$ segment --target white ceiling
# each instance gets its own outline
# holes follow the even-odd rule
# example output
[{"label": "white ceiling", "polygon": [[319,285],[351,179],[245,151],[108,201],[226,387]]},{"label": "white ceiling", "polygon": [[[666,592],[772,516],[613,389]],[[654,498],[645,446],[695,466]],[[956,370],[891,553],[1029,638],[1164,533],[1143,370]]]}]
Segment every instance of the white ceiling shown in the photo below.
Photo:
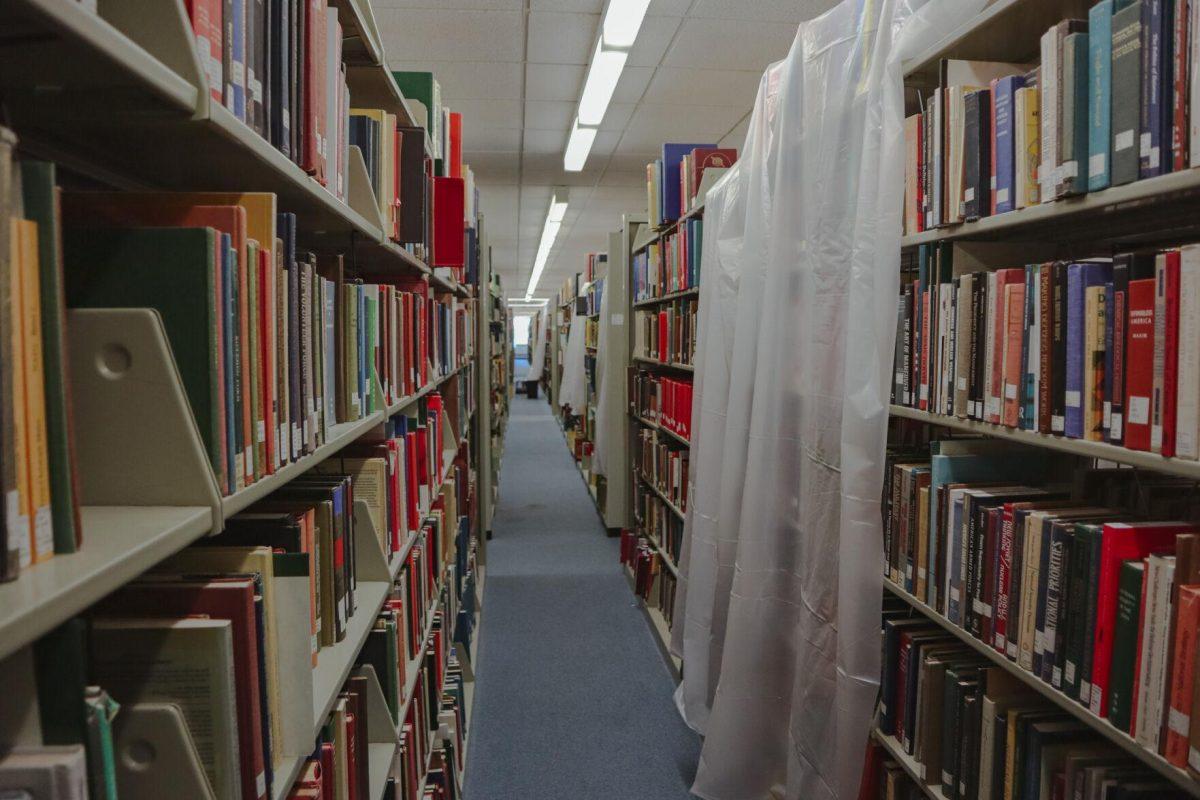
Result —
[{"label": "white ceiling", "polygon": [[569,205],[563,225],[536,294],[551,296],[564,278],[584,269],[585,253],[607,250],[607,234],[618,227],[621,213],[646,210],[645,165],[660,152],[663,141],[713,141],[740,149],[762,70],[788,53],[798,23],[831,8],[838,0],[653,0],[582,173],[563,171],[562,156],[606,0],[373,0],[375,16],[392,69],[433,70],[441,86],[443,103],[463,114],[464,158],[476,174],[494,263],[509,297],[524,293],[554,186],[569,185]]}]

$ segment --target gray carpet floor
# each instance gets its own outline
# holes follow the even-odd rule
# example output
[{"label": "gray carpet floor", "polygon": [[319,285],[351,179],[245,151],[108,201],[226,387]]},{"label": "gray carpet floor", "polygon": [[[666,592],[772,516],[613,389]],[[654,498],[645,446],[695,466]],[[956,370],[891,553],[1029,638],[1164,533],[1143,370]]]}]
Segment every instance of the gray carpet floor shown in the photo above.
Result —
[{"label": "gray carpet floor", "polygon": [[464,793],[466,800],[687,800],[699,750],[699,739],[681,720],[672,702],[674,684],[648,624],[618,563],[618,540],[607,536],[545,399],[515,397],[502,466],[499,501],[490,542],[478,655],[478,672]]}]

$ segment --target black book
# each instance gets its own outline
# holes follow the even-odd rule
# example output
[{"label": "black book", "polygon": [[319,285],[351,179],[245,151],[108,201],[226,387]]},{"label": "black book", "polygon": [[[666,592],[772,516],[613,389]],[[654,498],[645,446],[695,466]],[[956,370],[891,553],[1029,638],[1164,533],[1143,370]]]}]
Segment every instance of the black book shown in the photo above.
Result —
[{"label": "black book", "polygon": [[1078,699],[1080,667],[1079,655],[1083,640],[1086,608],[1086,580],[1090,567],[1092,539],[1086,535],[1074,537],[1069,555],[1066,588],[1066,615],[1059,623],[1066,632],[1062,645],[1056,644],[1056,666],[1061,669],[1061,681],[1052,684],[1073,699]]},{"label": "black book", "polygon": [[292,38],[291,57],[291,107],[292,160],[299,165],[303,158],[304,126],[303,122],[306,109],[304,94],[304,69],[306,44],[304,35],[308,5],[307,0],[290,0],[292,4],[292,21],[291,34]]},{"label": "black book", "polygon": [[906,294],[902,291],[897,300],[894,354],[894,375],[891,387],[890,401],[893,405],[903,403],[903,396],[904,379],[907,373],[904,363],[905,339],[905,318]]},{"label": "black book", "polygon": [[1135,0],[1114,13],[1112,21],[1113,39],[1111,72],[1112,108],[1111,130],[1112,140],[1112,185],[1122,185],[1138,179],[1140,170],[1140,138],[1142,107],[1142,38],[1143,0]]},{"label": "black book", "polygon": [[303,405],[301,400],[300,347],[299,288],[298,270],[296,266],[296,219],[294,214],[284,213],[277,216],[277,227],[283,246],[284,267],[287,278],[288,332],[288,374],[289,413],[290,421],[288,439],[284,446],[293,461],[301,454],[299,437]]},{"label": "black book", "polygon": [[291,8],[293,0],[269,0],[270,10],[270,28],[269,104],[270,110],[269,117],[272,144],[290,159],[292,153],[291,124],[290,114],[292,91],[292,54],[293,40]]},{"label": "black book", "polygon": [[400,127],[400,161],[401,200],[399,225],[400,229],[400,241],[407,244],[422,244],[426,241],[424,237],[425,225],[424,219],[426,203],[425,197],[424,130],[418,127]]},{"label": "black book", "polygon": [[959,796],[963,798],[977,798],[978,794],[980,751],[981,700],[982,686],[977,684],[966,693],[962,700],[962,710],[963,738],[960,751],[958,780]]},{"label": "black book", "polygon": [[962,213],[966,220],[974,220],[986,215],[990,210],[991,135],[990,90],[980,90],[966,94],[964,100],[964,155],[965,159],[964,178],[964,195]]},{"label": "black book", "polygon": [[261,43],[257,61],[259,73],[258,77],[261,85],[261,99],[262,136],[270,142],[273,119],[271,80],[273,71],[272,58],[272,48],[276,35],[272,27],[274,23],[273,17],[272,0],[254,0],[259,14],[261,29]]},{"label": "black book", "polygon": [[989,307],[988,273],[983,273],[975,283],[976,295],[976,324],[974,341],[976,345],[976,355],[972,380],[973,418],[983,420],[986,414],[986,404],[985,389],[988,375],[991,369],[986,357],[987,326],[988,318],[987,312]]},{"label": "black book", "polygon": [[966,730],[964,699],[978,690],[980,684],[979,667],[973,665],[965,667],[951,666],[947,670],[944,684],[941,775],[943,792],[949,800],[960,800],[964,796],[959,790],[959,782]]},{"label": "black book", "polygon": [[1053,317],[1052,326],[1052,341],[1053,351],[1051,369],[1051,433],[1063,434],[1065,430],[1066,389],[1067,283],[1068,262],[1057,261],[1053,263],[1052,292]]},{"label": "black book", "polygon": [[1061,658],[1064,654],[1060,650],[1065,648],[1066,622],[1063,615],[1069,602],[1066,584],[1067,576],[1065,571],[1070,562],[1074,536],[1074,522],[1054,522],[1051,528],[1049,551],[1049,571],[1046,582],[1047,586],[1044,644],[1045,650],[1042,660],[1041,680],[1057,687],[1061,686]]}]

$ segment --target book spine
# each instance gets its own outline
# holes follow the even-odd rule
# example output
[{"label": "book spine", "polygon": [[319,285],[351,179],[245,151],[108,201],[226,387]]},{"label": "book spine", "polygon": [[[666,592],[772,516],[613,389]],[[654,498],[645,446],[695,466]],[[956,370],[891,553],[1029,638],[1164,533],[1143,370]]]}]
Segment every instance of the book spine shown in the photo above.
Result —
[{"label": "book spine", "polygon": [[1006,331],[1004,353],[1005,362],[1004,375],[1004,415],[1003,424],[1013,429],[1018,424],[1019,400],[1019,392],[1021,380],[1021,344],[1024,325],[1024,284],[1015,282],[1006,286]]},{"label": "book spine", "polygon": [[1013,550],[1013,512],[1010,506],[1003,512],[999,536],[995,597],[993,618],[993,647],[1000,653],[1005,653],[1008,639],[1009,595],[1011,587],[1011,577]]},{"label": "book spine", "polygon": [[1037,426],[1035,415],[1035,409],[1037,401],[1038,349],[1040,343],[1038,327],[1039,319],[1037,305],[1039,294],[1038,265],[1030,265],[1026,268],[1025,285],[1023,342],[1021,403],[1019,410],[1019,425],[1022,430],[1034,430]]},{"label": "book spine", "polygon": [[1087,151],[1089,132],[1088,106],[1089,102],[1088,79],[1090,70],[1089,59],[1089,34],[1084,32],[1067,34],[1062,45],[1062,70],[1064,79],[1061,102],[1063,109],[1061,122],[1062,126],[1063,154],[1058,187],[1058,196],[1066,196],[1081,193],[1087,190],[1089,164]]},{"label": "book spine", "polygon": [[1139,137],[1142,101],[1142,5],[1145,0],[1136,1],[1114,13],[1113,18],[1111,127],[1112,131],[1112,146],[1111,185],[1121,185],[1139,178]]},{"label": "book spine", "polygon": [[1072,438],[1083,438],[1083,414],[1082,399],[1084,371],[1084,331],[1085,303],[1082,265],[1072,265],[1068,271],[1068,286],[1066,298],[1066,332],[1065,435]]},{"label": "book spine", "polygon": [[1163,445],[1165,401],[1165,380],[1167,353],[1168,299],[1168,274],[1166,253],[1159,253],[1155,260],[1155,294],[1152,384],[1151,426],[1150,451],[1161,454]]},{"label": "book spine", "polygon": [[1178,344],[1175,434],[1175,453],[1177,457],[1195,460],[1200,458],[1200,245],[1187,245],[1182,248],[1179,261],[1178,312],[1177,334]]},{"label": "book spine", "polygon": [[1087,191],[1097,191],[1108,187],[1110,183],[1111,108],[1112,26],[1113,0],[1101,0],[1089,11],[1089,62],[1090,66],[1089,83],[1089,158]]},{"label": "book spine", "polygon": [[1001,79],[997,82],[994,94],[994,148],[995,176],[994,199],[994,213],[1005,213],[1015,209],[1015,179],[1014,94],[1023,84],[1022,80],[1014,76]]},{"label": "book spine", "polygon": [[1141,613],[1144,594],[1144,569],[1140,561],[1125,566],[1121,572],[1117,600],[1117,614],[1114,631],[1115,640],[1112,679],[1109,691],[1109,707],[1108,720],[1119,730],[1129,733],[1134,713],[1136,683],[1134,677],[1139,649],[1138,645]]},{"label": "book spine", "polygon": [[1178,403],[1179,312],[1180,292],[1180,272],[1181,252],[1177,248],[1166,253],[1166,323],[1164,352],[1162,434],[1162,456],[1171,457],[1176,456],[1177,407]]},{"label": "book spine", "polygon": [[1066,376],[1067,372],[1066,357],[1067,352],[1068,266],[1065,262],[1055,262],[1053,269],[1053,300],[1052,304],[1053,348],[1051,407],[1051,432],[1062,434],[1065,429],[1066,407]]},{"label": "book spine", "polygon": [[1090,707],[1092,694],[1095,657],[1095,642],[1097,613],[1100,605],[1100,593],[1098,589],[1101,573],[1102,537],[1098,534],[1091,538],[1089,559],[1085,585],[1086,601],[1084,608],[1084,620],[1079,679],[1079,700],[1081,704]]},{"label": "book spine", "polygon": [[1174,0],[1173,19],[1170,29],[1173,35],[1171,56],[1172,78],[1171,82],[1172,98],[1169,108],[1171,116],[1172,171],[1181,171],[1189,166],[1189,106],[1190,96],[1189,53],[1191,33],[1189,0]]},{"label": "book spine", "polygon": [[1038,275],[1038,332],[1039,342],[1037,371],[1037,413],[1036,430],[1044,434],[1051,433],[1052,394],[1053,328],[1054,311],[1053,298],[1053,281],[1054,265],[1051,263],[1041,264]]},{"label": "book spine", "polygon": [[1141,92],[1139,134],[1139,177],[1143,179],[1156,176],[1162,173],[1162,163],[1163,131],[1162,127],[1163,79],[1162,70],[1164,22],[1163,0],[1142,0],[1141,61]]},{"label": "book spine", "polygon": [[1041,162],[1038,172],[1041,197],[1054,198],[1058,171],[1056,136],[1059,121],[1058,116],[1057,48],[1057,34],[1054,27],[1042,34],[1040,41],[1041,63],[1040,80],[1040,119],[1041,123],[1040,146]]},{"label": "book spine", "polygon": [[1101,403],[1101,441],[1111,442],[1111,432],[1114,367],[1114,336],[1115,298],[1114,285],[1111,281],[1104,286],[1103,354],[1103,364],[1101,380],[1101,393],[1099,399]]},{"label": "book spine", "polygon": [[1126,257],[1117,256],[1114,260],[1112,290],[1111,380],[1106,395],[1106,402],[1110,407],[1107,441],[1113,444],[1122,444],[1124,440],[1126,347],[1128,312],[1128,288],[1130,260]]},{"label": "book spine", "polygon": [[1169,706],[1166,712],[1167,719],[1165,745],[1163,754],[1169,763],[1180,768],[1187,767],[1191,719],[1194,697],[1195,651],[1200,620],[1200,591],[1193,587],[1180,587],[1175,610],[1176,618],[1172,665],[1170,671],[1170,683]]},{"label": "book spine", "polygon": [[1200,67],[1200,36],[1195,35],[1200,29],[1200,3],[1192,1],[1188,4],[1189,57],[1188,72],[1188,140],[1187,145],[1189,166],[1200,166],[1200,115],[1190,115],[1190,108],[1200,108],[1200,78],[1196,75]]}]

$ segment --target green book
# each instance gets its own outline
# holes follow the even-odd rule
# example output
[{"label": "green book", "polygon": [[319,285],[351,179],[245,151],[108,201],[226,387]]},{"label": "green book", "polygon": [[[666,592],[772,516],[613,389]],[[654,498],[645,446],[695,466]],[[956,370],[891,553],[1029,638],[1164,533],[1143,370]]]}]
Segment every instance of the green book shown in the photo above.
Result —
[{"label": "green book", "polygon": [[44,745],[84,744],[87,740],[87,709],[85,703],[85,689],[88,683],[87,624],[83,618],[76,617],[68,620],[36,641],[34,647],[39,712]]},{"label": "green book", "polygon": [[[434,159],[443,158],[445,154],[441,153],[441,143],[442,133],[441,128],[442,106],[439,85],[432,72],[416,71],[393,71],[392,76],[401,92],[417,113],[415,122],[423,127],[428,133],[432,141]],[[424,122],[419,118],[424,113]]]},{"label": "green book", "polygon": [[135,229],[74,229],[66,231],[63,238],[67,305],[76,308],[153,308],[159,313],[188,398],[215,473],[219,474],[221,453],[219,437],[223,403],[218,365],[218,307],[214,269],[218,236],[210,228],[139,228]]},{"label": "green book", "polygon": [[25,218],[36,222],[38,231],[39,277],[41,296],[41,316],[47,445],[50,471],[51,511],[55,553],[73,553],[79,548],[81,532],[79,521],[72,424],[66,374],[68,369],[65,333],[65,307],[62,268],[59,249],[60,231],[54,163],[22,159],[20,163]]},{"label": "green book", "polygon": [[1117,610],[1109,688],[1109,721],[1119,730],[1128,732],[1130,727],[1132,702],[1136,688],[1134,684],[1134,674],[1137,655],[1138,634],[1145,566],[1141,560],[1129,560],[1122,563],[1119,578],[1117,601]]}]

